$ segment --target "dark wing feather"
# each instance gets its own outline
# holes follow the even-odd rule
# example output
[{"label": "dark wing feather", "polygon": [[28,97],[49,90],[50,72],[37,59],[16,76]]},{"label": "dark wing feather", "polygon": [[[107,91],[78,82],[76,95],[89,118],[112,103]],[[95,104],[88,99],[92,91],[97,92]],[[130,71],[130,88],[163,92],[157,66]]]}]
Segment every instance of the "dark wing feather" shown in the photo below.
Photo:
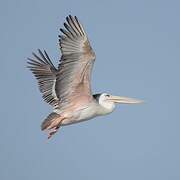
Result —
[{"label": "dark wing feather", "polygon": [[59,29],[63,34],[59,36],[59,42],[62,55],[59,66],[57,75],[56,84],[56,88],[55,86],[57,96],[60,100],[62,106],[68,105],[73,101],[80,100],[80,96],[86,97],[86,100],[92,100],[92,96],[90,83],[91,73],[95,58],[95,54],[92,49],[88,40],[88,38],[82,26],[79,22],[76,16],[73,18],[71,15],[66,18],[67,22],[64,25],[65,29]]},{"label": "dark wing feather", "polygon": [[32,72],[35,76],[38,82],[40,92],[44,95],[42,96],[45,101],[56,108],[57,107],[59,102],[58,99],[57,95],[56,95],[55,91],[56,75],[57,71],[45,50],[43,54],[41,50],[38,50],[39,54],[39,56],[34,53],[32,53],[34,57],[33,59],[29,58],[27,63],[29,64],[28,67]]}]

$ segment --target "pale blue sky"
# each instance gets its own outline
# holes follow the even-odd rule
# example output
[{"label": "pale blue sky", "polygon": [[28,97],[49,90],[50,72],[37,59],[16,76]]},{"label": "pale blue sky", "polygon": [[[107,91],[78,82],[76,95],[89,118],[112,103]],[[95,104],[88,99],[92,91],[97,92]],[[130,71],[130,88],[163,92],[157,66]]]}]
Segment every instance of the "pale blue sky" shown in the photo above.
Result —
[{"label": "pale blue sky", "polygon": [[[180,180],[180,110],[179,106],[180,96],[180,87],[179,83],[180,71],[180,1],[152,0],[147,1],[143,0],[99,1],[95,0],[87,1],[72,1],[58,0],[50,1],[36,0],[27,1],[21,0],[13,1],[8,0],[0,2],[0,20],[1,24],[0,37],[1,61],[0,80],[1,84],[0,103],[1,124],[0,129],[0,180],[30,180],[40,179],[47,180],[51,179],[56,180],[101,180],[117,179],[128,180]],[[112,114],[83,123],[65,127],[51,140],[47,142],[45,134],[41,132],[40,125],[43,120],[52,110],[42,99],[35,80],[31,73],[26,68],[26,58],[31,56],[31,52],[39,48],[46,49],[56,66],[59,60],[58,37],[59,30],[68,14],[76,15],[84,25],[97,57],[93,73],[92,84],[94,92],[106,92],[114,94],[139,98],[147,102],[143,105],[119,105]]]}]

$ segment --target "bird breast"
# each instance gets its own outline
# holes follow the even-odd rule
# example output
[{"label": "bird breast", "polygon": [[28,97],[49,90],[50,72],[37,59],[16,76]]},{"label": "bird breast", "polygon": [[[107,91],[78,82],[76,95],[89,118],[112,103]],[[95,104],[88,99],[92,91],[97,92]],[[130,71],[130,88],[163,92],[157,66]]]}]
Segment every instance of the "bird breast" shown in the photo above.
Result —
[{"label": "bird breast", "polygon": [[96,115],[97,117],[97,108],[96,108],[94,103],[89,104],[87,107],[81,108],[83,109],[78,110],[71,115],[71,118],[68,118],[62,122],[63,127],[64,126],[77,123],[88,120],[95,117]]},{"label": "bird breast", "polygon": [[84,120],[90,119],[98,115],[97,114],[96,111],[98,110],[92,105],[90,106],[89,106],[83,109],[78,112],[78,116],[79,116],[77,120],[81,120],[79,121]]},{"label": "bird breast", "polygon": [[82,121],[83,120],[87,120],[93,118],[97,116],[109,114],[110,113],[114,110],[115,106],[116,105],[112,104],[109,106],[107,106],[105,107],[99,104],[95,103],[91,103],[88,107],[85,108],[80,110],[78,113],[79,113],[78,115],[78,117],[79,115],[78,120]]}]

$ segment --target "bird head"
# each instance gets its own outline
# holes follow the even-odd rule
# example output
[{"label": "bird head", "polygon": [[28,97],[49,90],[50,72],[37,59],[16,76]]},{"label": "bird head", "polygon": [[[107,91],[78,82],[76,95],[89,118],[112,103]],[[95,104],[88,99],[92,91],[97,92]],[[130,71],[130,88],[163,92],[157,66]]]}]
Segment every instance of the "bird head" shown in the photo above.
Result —
[{"label": "bird head", "polygon": [[111,113],[114,109],[116,104],[138,104],[143,102],[144,101],[133,98],[126,97],[120,96],[115,96],[107,93],[104,93],[100,94],[94,95],[95,98],[104,110],[104,114]]},{"label": "bird head", "polygon": [[110,94],[104,93],[103,92],[100,96],[100,98],[101,100],[106,102],[108,103],[112,103],[127,104],[138,104],[143,102],[143,101],[138,99],[126,97],[120,96],[115,96]]}]

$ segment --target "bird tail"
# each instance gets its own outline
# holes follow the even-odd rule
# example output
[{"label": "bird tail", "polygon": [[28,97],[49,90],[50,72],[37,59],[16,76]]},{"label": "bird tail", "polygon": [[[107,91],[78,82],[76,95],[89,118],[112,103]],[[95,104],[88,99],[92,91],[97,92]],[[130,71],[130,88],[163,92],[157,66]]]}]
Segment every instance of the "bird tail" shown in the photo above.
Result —
[{"label": "bird tail", "polygon": [[49,114],[47,118],[43,121],[41,125],[41,129],[42,131],[47,130],[48,130],[48,139],[54,134],[56,133],[60,126],[64,118],[58,114],[53,112],[50,114]]},{"label": "bird tail", "polygon": [[[54,121],[58,119],[57,118],[61,117],[60,116],[59,114],[52,112],[53,113],[49,114],[47,118],[42,122],[41,126],[41,130],[43,131],[47,129],[48,131],[48,129],[52,129],[55,125]],[[56,124],[57,126],[57,123]]]}]

